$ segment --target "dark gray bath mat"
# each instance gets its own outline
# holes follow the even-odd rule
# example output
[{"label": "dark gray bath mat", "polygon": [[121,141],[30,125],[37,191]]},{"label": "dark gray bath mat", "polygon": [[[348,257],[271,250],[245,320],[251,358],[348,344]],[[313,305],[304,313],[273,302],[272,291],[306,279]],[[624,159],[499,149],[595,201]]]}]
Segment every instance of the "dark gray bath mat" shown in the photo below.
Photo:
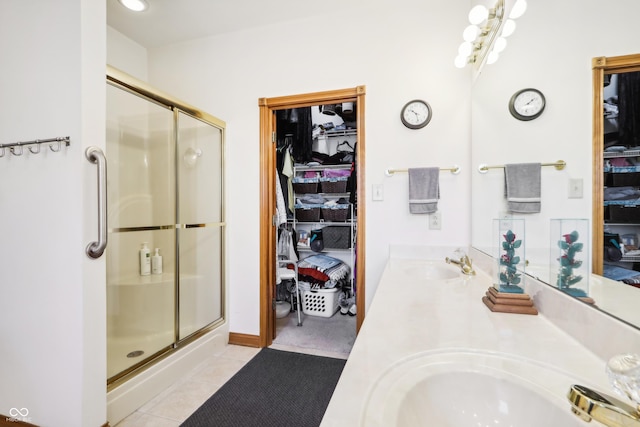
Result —
[{"label": "dark gray bath mat", "polygon": [[180,427],[281,427],[285,426],[308,427],[317,427],[320,423],[344,366],[345,360],[276,350],[264,348],[186,420]]}]

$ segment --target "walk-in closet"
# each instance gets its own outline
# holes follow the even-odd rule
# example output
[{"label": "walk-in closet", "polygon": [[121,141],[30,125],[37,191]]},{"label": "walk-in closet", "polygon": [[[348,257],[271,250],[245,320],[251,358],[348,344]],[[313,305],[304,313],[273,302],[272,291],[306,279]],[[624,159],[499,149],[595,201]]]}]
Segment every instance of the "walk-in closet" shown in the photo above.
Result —
[{"label": "walk-in closet", "polygon": [[357,150],[356,101],[277,110],[275,140],[277,178],[276,183],[276,275],[274,295],[275,317],[275,336],[272,346],[293,350],[298,349],[347,356],[355,340],[357,307],[356,298],[357,217],[358,213],[357,186]]}]

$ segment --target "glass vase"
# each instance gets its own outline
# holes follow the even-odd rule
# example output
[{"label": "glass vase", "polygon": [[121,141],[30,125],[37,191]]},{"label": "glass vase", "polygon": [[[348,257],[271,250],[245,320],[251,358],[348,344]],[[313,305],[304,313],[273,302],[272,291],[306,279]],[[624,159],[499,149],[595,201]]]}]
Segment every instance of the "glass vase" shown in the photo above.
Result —
[{"label": "glass vase", "polygon": [[555,286],[560,290],[572,296],[580,298],[588,297],[590,272],[589,267],[589,219],[550,219],[550,267],[549,276],[551,285]]},{"label": "glass vase", "polygon": [[504,293],[524,293],[524,282],[523,277],[525,269],[525,246],[524,242],[525,234],[525,224],[524,219],[505,218],[501,219],[494,219],[493,229],[494,241],[494,253],[496,254],[497,264],[493,279],[494,288],[499,292]]}]

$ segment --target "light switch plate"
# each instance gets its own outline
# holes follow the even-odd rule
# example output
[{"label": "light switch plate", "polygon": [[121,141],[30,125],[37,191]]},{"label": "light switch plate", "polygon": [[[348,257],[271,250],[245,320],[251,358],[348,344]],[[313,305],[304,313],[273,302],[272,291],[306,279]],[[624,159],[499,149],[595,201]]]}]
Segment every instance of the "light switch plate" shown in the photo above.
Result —
[{"label": "light switch plate", "polygon": [[383,186],[382,184],[373,184],[372,187],[372,200],[375,201],[381,201],[384,199],[384,195]]},{"label": "light switch plate", "polygon": [[583,179],[579,178],[575,178],[573,179],[569,179],[569,187],[568,198],[583,198]]}]

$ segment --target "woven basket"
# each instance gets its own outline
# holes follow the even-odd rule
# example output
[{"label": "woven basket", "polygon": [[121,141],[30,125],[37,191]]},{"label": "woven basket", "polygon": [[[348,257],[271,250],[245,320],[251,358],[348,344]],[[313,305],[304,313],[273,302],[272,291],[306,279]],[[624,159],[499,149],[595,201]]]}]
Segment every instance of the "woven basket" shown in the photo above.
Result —
[{"label": "woven basket", "polygon": [[298,183],[294,182],[293,185],[294,192],[298,194],[314,194],[318,192],[318,182],[300,182]]},{"label": "woven basket", "polygon": [[347,220],[349,211],[349,205],[347,204],[345,205],[338,205],[338,207],[328,208],[322,208],[322,216],[325,221],[343,222]]},{"label": "woven basket", "polygon": [[296,207],[295,210],[296,220],[304,222],[316,222],[320,220],[320,207],[309,207],[311,208],[303,207]]},{"label": "woven basket", "polygon": [[345,177],[344,179],[340,178],[321,179],[320,181],[321,193],[345,193],[347,185],[347,178]]}]

